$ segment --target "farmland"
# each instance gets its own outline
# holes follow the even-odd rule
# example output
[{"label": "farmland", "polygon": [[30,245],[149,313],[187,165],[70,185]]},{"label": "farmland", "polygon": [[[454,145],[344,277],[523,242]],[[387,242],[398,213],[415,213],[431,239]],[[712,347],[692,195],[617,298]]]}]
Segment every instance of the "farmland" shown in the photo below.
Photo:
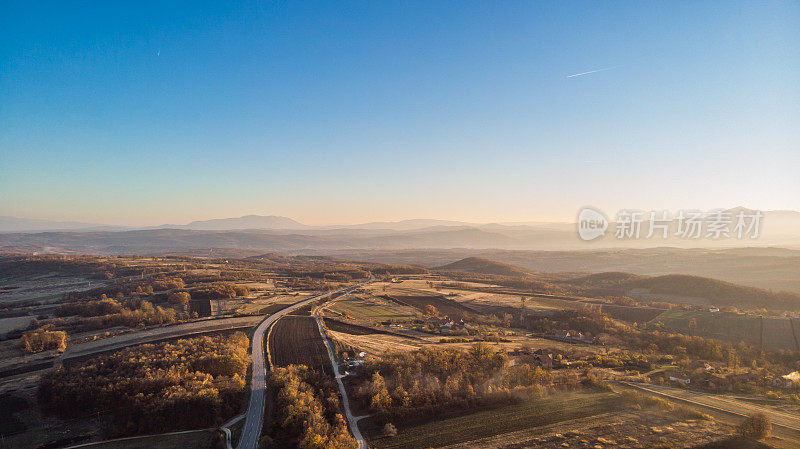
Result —
[{"label": "farmland", "polygon": [[[639,410],[605,387],[620,379],[667,386],[675,384],[669,377],[690,377],[693,388],[752,396],[753,400],[771,400],[792,408],[794,390],[777,389],[771,380],[794,369],[792,354],[771,351],[797,348],[792,322],[784,318],[729,312],[714,313],[687,306],[663,309],[622,298],[597,299],[523,291],[507,278],[480,277],[479,283],[437,273],[406,278],[389,276],[319,306],[326,332],[340,358],[364,352],[346,366],[345,384],[357,414],[373,415],[360,423],[373,448],[449,447],[453,448],[536,447],[639,447],[688,441],[699,444],[733,432],[727,424],[670,417],[668,411],[648,406]],[[181,329],[198,324],[189,304],[168,300],[174,291],[210,298],[212,316],[200,323],[223,324],[228,320],[252,320],[253,324],[293,303],[348,284],[329,281],[325,265],[349,274],[353,265],[299,258],[280,269],[270,261],[181,262],[131,258],[137,276],[120,277],[93,290],[72,293],[55,304],[41,303],[33,306],[47,328],[71,330],[67,353],[112,341],[95,337],[99,332],[76,332],[75,323],[102,322],[97,314],[121,313],[149,320],[174,313],[176,325],[141,329],[132,321],[127,329],[111,328],[108,336],[116,341],[128,336],[131,341],[158,331],[179,338]],[[345,436],[346,430],[332,413],[340,407],[328,355],[309,304],[276,320],[265,336],[275,386],[289,396],[269,395],[265,433],[291,448],[305,437],[299,421],[287,426],[275,424],[292,414],[274,408],[274,404],[310,405],[294,387],[298,383],[331,413],[322,414],[327,423],[313,432],[335,439]],[[489,367],[462,360],[480,353],[497,362]],[[16,340],[3,341],[3,351],[15,354]],[[192,427],[175,419],[162,430]],[[158,445],[181,444],[181,437],[160,439]],[[396,426],[397,436],[386,437],[386,423]],[[47,360],[48,352],[43,352],[21,360]],[[82,435],[96,439],[98,431],[82,431]],[[302,413],[310,417],[318,416],[311,406]],[[130,425],[124,434],[140,433]],[[390,361],[408,360],[393,368]],[[375,373],[387,375],[383,380],[372,377]],[[86,428],[98,425],[84,419]],[[735,347],[724,342],[746,342]]]},{"label": "farmland", "polygon": [[717,423],[695,420],[683,421],[660,410],[634,410],[613,392],[578,392],[559,394],[551,397],[527,400],[520,403],[463,415],[455,415],[431,422],[398,428],[398,436],[391,438],[376,437],[372,441],[377,449],[417,449],[432,447],[440,447],[466,449],[509,447],[590,447],[598,443],[602,447],[650,447],[657,444],[688,442],[692,445],[713,439],[714,432],[725,428]]},{"label": "farmland", "polygon": [[303,364],[314,370],[321,371],[331,375],[330,363],[325,345],[321,338],[314,318],[309,315],[294,315],[290,314],[277,321],[269,333],[269,352],[271,361],[274,366],[283,367],[295,364]]},{"label": "farmland", "polygon": [[90,446],[86,449],[183,449],[188,447],[200,449],[210,449],[214,448],[214,432],[211,430],[201,430],[192,432],[169,435],[162,435],[125,440],[98,444]]},{"label": "farmland", "polygon": [[793,327],[793,320],[785,318],[781,318],[763,317],[763,328],[762,347],[767,350],[791,350],[800,351]]},{"label": "farmland", "polygon": [[463,319],[467,318],[471,315],[478,315],[481,313],[476,310],[454,301],[449,300],[441,296],[396,295],[390,295],[386,297],[401,305],[412,306],[423,312],[427,306],[434,306],[440,313],[453,319]]},{"label": "farmland", "polygon": [[400,322],[413,320],[419,317],[420,313],[413,307],[400,305],[385,298],[368,295],[354,295],[339,300],[327,308],[333,313],[345,317],[354,319],[364,323],[372,324],[389,321],[393,321]]},{"label": "farmland", "polygon": [[670,310],[659,315],[650,322],[654,324],[662,324],[668,329],[672,329],[683,332],[735,343],[741,341],[768,350],[779,350],[798,351],[798,345],[792,327],[792,320],[788,318],[761,317],[757,316],[725,312],[715,312],[688,310]]}]

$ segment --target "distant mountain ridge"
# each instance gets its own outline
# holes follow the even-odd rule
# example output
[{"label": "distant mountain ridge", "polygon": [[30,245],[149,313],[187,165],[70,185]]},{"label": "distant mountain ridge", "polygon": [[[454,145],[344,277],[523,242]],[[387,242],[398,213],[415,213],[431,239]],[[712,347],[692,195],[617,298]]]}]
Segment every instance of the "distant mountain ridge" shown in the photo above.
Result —
[{"label": "distant mountain ridge", "polygon": [[100,224],[69,221],[55,221],[39,219],[35,219],[19,218],[7,216],[0,216],[0,232],[31,232],[54,231],[85,230],[124,230],[129,228],[118,226]]},{"label": "distant mountain ridge", "polygon": [[[435,219],[407,219],[396,221],[381,221],[347,225],[307,225],[288,217],[272,215],[246,215],[239,217],[221,218],[193,221],[187,224],[165,224],[157,226],[123,226],[67,221],[54,221],[0,216],[0,233],[60,231],[74,231],[81,230],[90,231],[101,230],[112,231],[162,229],[183,229],[209,231],[266,230],[300,230],[331,231],[348,229],[353,230],[371,230],[410,231],[437,228],[475,228],[490,232],[516,233],[521,235],[533,232],[573,232],[576,224],[567,222],[504,222],[480,223]],[[779,227],[782,234],[787,229],[800,228],[800,212],[787,210],[763,211],[764,216],[763,220],[766,227]],[[740,211],[753,212],[749,208],[737,207],[726,210],[734,215]]]},{"label": "distant mountain ridge", "polygon": [[579,239],[575,223],[489,224],[475,224],[442,220],[415,219],[396,222],[377,222],[354,225],[326,226],[311,226],[286,217],[249,215],[244,217],[195,221],[185,225],[167,225],[139,228],[109,227],[93,224],[73,222],[53,222],[5,218],[0,224],[0,252],[31,252],[109,254],[166,254],[170,252],[200,251],[214,248],[227,250],[297,252],[343,250],[458,249],[557,250],[595,250],[603,248],[643,248],[664,247],[687,248],[731,248],[747,246],[800,248],[800,212],[780,211],[773,220],[773,212],[764,212],[766,222],[760,231],[758,239],[688,239],[670,234],[668,239],[616,239],[613,232],[590,242]]},{"label": "distant mountain ridge", "polygon": [[271,216],[248,215],[243,217],[204,220],[200,221],[193,221],[186,225],[177,227],[185,229],[200,230],[217,230],[221,231],[228,230],[255,229],[278,229],[282,230],[289,229],[305,229],[309,227],[290,218],[279,216]]},{"label": "distant mountain ridge", "polygon": [[592,290],[623,296],[645,296],[652,300],[679,303],[685,302],[676,298],[701,298],[707,300],[707,306],[720,306],[752,308],[760,307],[783,310],[800,310],[800,294],[789,292],[777,292],[695,275],[675,274],[656,276],[643,276],[617,272],[606,272],[580,277],[565,282]]}]

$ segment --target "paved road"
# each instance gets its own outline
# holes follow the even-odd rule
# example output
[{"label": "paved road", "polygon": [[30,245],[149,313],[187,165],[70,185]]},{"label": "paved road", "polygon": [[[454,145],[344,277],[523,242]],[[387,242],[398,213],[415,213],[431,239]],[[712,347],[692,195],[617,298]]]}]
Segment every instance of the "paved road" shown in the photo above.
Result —
[{"label": "paved road", "polygon": [[783,429],[784,433],[795,438],[800,438],[800,414],[774,408],[769,406],[757,404],[740,400],[733,397],[657,385],[626,382],[622,382],[625,385],[676,400],[737,416],[745,417],[757,412],[762,412],[769,416],[774,428]]},{"label": "paved road", "polygon": [[63,363],[71,358],[86,357],[134,345],[153,342],[180,337],[187,337],[211,332],[250,327],[257,325],[259,321],[263,319],[263,315],[200,320],[186,323],[152,328],[74,345],[68,347],[64,354],[58,357],[53,357],[54,351],[9,359],[0,364],[0,372],[18,368],[26,370],[26,366],[30,366],[30,371],[39,370],[48,370]]},{"label": "paved road", "polygon": [[322,299],[338,293],[348,292],[365,284],[372,281],[372,277],[369,281],[332,292],[310,298],[294,304],[270,316],[258,325],[252,340],[252,366],[251,395],[243,431],[236,449],[256,449],[263,424],[265,400],[265,380],[266,376],[265,357],[263,346],[265,331],[276,321],[283,316],[316,300]]},{"label": "paved road", "polygon": [[190,336],[194,334],[199,334],[230,329],[243,328],[255,326],[263,318],[263,314],[259,316],[247,316],[216,319],[210,319],[150,329],[84,343],[68,347],[61,359],[66,359],[84,356],[116,349],[133,345],[153,342],[173,338]]},{"label": "paved road", "polygon": [[321,320],[318,315],[319,309],[314,311],[314,315],[318,328],[327,348],[329,357],[333,368],[334,375],[339,387],[342,397],[343,406],[349,425],[351,431],[358,444],[358,449],[368,449],[367,444],[358,427],[358,421],[365,416],[354,417],[349,404],[349,399],[342,380],[344,376],[340,373],[338,364],[335,359],[333,348],[326,335]]}]

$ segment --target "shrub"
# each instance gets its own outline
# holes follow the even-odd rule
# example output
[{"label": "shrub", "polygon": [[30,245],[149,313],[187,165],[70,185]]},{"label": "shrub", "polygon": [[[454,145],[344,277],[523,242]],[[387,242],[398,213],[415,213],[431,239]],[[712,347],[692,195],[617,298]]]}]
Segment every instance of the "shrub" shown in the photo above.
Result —
[{"label": "shrub", "polygon": [[53,331],[40,329],[36,331],[26,333],[22,335],[21,342],[23,350],[27,353],[37,353],[47,350],[56,349],[62,352],[66,349],[66,332],[60,331]]},{"label": "shrub", "polygon": [[179,277],[169,277],[165,278],[161,278],[157,279],[152,282],[152,287],[154,291],[160,291],[177,289],[184,288],[185,284],[183,279]]},{"label": "shrub", "polygon": [[169,295],[168,300],[170,304],[177,305],[182,305],[186,304],[190,301],[191,297],[189,293],[181,291],[182,292],[175,292]]},{"label": "shrub", "polygon": [[767,415],[763,413],[757,413],[752,415],[751,415],[740,424],[738,428],[739,433],[742,437],[752,439],[760,439],[770,435],[772,428],[771,421]]},{"label": "shrub", "polygon": [[215,283],[203,286],[202,286],[192,292],[191,297],[198,299],[232,299],[238,295],[232,284],[228,283]]},{"label": "shrub", "polygon": [[772,400],[778,399],[780,398],[779,394],[773,391],[768,391],[765,395],[766,398],[769,399],[774,399]]},{"label": "shrub", "polygon": [[386,423],[383,428],[383,433],[385,436],[392,437],[396,436],[398,432],[396,428],[393,424],[389,423]]},{"label": "shrub", "polygon": [[83,302],[73,302],[60,305],[55,311],[55,315],[62,317],[76,315],[86,317],[98,316],[119,313],[123,307],[117,300],[106,298],[104,294],[102,299]]},{"label": "shrub", "polygon": [[436,307],[428,303],[425,307],[424,312],[426,316],[435,317],[439,316],[439,312]]}]

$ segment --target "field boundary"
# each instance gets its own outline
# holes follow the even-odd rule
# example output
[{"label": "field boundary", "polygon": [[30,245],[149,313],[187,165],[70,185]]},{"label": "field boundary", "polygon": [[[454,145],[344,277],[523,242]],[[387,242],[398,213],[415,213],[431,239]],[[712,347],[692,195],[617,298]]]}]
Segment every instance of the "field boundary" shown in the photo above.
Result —
[{"label": "field boundary", "polygon": [[205,432],[211,432],[217,429],[214,428],[207,428],[203,429],[199,429],[179,431],[157,434],[144,435],[120,438],[100,441],[85,443],[64,448],[65,449],[74,449],[83,448],[112,443],[132,440],[149,438],[183,434]]},{"label": "field boundary", "polygon": [[[635,383],[620,381],[620,383],[629,387],[672,400],[716,411],[724,414],[733,415],[742,418],[748,418],[747,414],[740,413],[715,406],[672,395],[654,390]],[[800,428],[796,428],[778,423],[772,422],[772,427],[777,427],[800,434]]]}]

